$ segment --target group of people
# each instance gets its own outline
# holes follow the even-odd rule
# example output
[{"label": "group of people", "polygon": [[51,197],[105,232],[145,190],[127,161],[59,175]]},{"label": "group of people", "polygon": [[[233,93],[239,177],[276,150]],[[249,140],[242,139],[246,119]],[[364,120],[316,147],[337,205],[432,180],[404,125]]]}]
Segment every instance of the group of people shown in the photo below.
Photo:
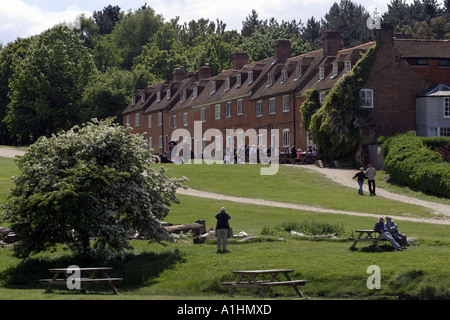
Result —
[{"label": "group of people", "polygon": [[395,222],[391,218],[387,216],[386,219],[386,223],[384,223],[383,217],[380,217],[378,222],[375,225],[374,230],[380,234],[380,238],[389,241],[396,250],[401,251],[408,248],[406,246],[408,242],[405,234],[399,232],[398,228]]},{"label": "group of people", "polygon": [[358,193],[363,196],[363,187],[365,179],[369,180],[368,181],[370,196],[376,196],[376,184],[375,182],[376,170],[373,166],[373,165],[369,163],[368,168],[365,172],[364,167],[361,167],[359,172],[354,175],[353,179],[357,178],[358,180],[359,188]]}]

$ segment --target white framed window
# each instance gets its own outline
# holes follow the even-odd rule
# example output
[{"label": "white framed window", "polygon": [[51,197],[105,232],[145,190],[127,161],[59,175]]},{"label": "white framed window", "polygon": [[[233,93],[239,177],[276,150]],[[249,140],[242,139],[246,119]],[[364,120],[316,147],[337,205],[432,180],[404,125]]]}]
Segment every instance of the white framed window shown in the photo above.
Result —
[{"label": "white framed window", "polygon": [[272,86],[274,83],[274,76],[273,74],[269,74],[268,77],[268,86]]},{"label": "white framed window", "polygon": [[249,71],[248,74],[248,85],[252,84],[253,82],[253,71]]},{"label": "white framed window", "polygon": [[148,142],[149,149],[153,149],[153,138],[151,137],[149,137]]},{"label": "white framed window", "polygon": [[139,127],[140,125],[140,114],[138,113],[136,114],[135,115],[135,127]]},{"label": "white framed window", "polygon": [[226,102],[225,109],[226,118],[231,118],[231,112],[232,102],[230,101],[228,102]]},{"label": "white framed window", "polygon": [[167,99],[168,100],[172,99],[171,98],[171,91],[169,88],[166,93]]},{"label": "white framed window", "polygon": [[185,127],[188,126],[188,114],[186,111],[183,115],[183,123]]},{"label": "white framed window", "polygon": [[290,99],[289,95],[284,95],[283,98],[283,112],[289,112],[289,107]]},{"label": "white framed window", "polygon": [[202,122],[205,123],[206,121],[206,109],[204,106],[202,109],[201,107],[200,113],[200,117]]},{"label": "white framed window", "polygon": [[324,73],[324,69],[325,68],[321,67],[319,69],[319,81],[323,80],[325,76]]},{"label": "white framed window", "polygon": [[162,149],[163,147],[163,137],[161,134],[159,137],[159,149]]},{"label": "white framed window", "polygon": [[282,83],[284,83],[288,81],[288,72],[287,70],[283,70],[282,73]]},{"label": "white framed window", "polygon": [[302,67],[297,67],[296,70],[296,80],[301,78],[302,76]]},{"label": "white framed window", "polygon": [[229,77],[225,79],[227,80],[225,81],[226,85],[225,91],[229,91],[230,89],[230,85],[231,81]]},{"label": "white framed window", "polygon": [[157,92],[157,102],[160,102],[161,100],[161,92],[159,92],[161,91]]},{"label": "white framed window", "polygon": [[429,137],[437,137],[439,135],[439,131],[437,127],[432,127],[430,128],[429,129]]},{"label": "white framed window", "polygon": [[236,77],[236,87],[239,88],[242,84],[242,78],[241,74],[237,74]]},{"label": "white framed window", "polygon": [[362,89],[360,92],[361,106],[364,108],[374,108],[373,91],[372,89]]},{"label": "white framed window", "polygon": [[136,105],[136,96],[133,96],[132,99],[132,104],[133,106]]},{"label": "white framed window", "polygon": [[256,104],[256,116],[258,117],[262,117],[263,113],[262,112],[262,101],[257,101]]},{"label": "white framed window", "polygon": [[237,102],[237,115],[239,116],[243,115],[243,99],[238,99]]},{"label": "white framed window", "polygon": [[213,81],[211,84],[211,94],[215,94],[216,92],[216,81]]},{"label": "white framed window", "polygon": [[440,130],[440,136],[445,137],[450,137],[450,127],[441,127]]},{"label": "white framed window", "polygon": [[220,120],[221,116],[221,106],[220,104],[216,104],[215,107],[215,120]]},{"label": "white framed window", "polygon": [[349,72],[352,68],[352,64],[350,60],[346,60],[344,63],[345,73]]},{"label": "white framed window", "polygon": [[144,93],[141,98],[141,102],[144,103],[145,103],[146,96]]},{"label": "white framed window", "polygon": [[184,90],[180,93],[180,97],[181,101],[182,102],[186,101],[187,92],[188,91]]},{"label": "white framed window", "polygon": [[288,129],[284,129],[282,133],[283,141],[283,147],[290,147],[290,130]]},{"label": "white framed window", "polygon": [[129,127],[130,127],[130,117],[128,114],[126,117],[126,126]]},{"label": "white framed window", "polygon": [[444,100],[444,118],[450,118],[450,97],[445,97]]},{"label": "white framed window", "polygon": [[148,117],[148,128],[152,128],[152,116],[151,113]]},{"label": "white framed window", "polygon": [[332,77],[337,77],[338,75],[338,65],[337,63],[333,63]]},{"label": "white framed window", "polygon": [[198,87],[194,87],[193,92],[193,98],[191,99],[197,99],[198,95]]},{"label": "white framed window", "polygon": [[169,124],[170,128],[176,129],[177,127],[177,119],[176,115],[174,115],[170,117],[170,119]]},{"label": "white framed window", "polygon": [[162,112],[159,112],[158,115],[158,126],[162,126]]},{"label": "white framed window", "polygon": [[319,95],[319,101],[321,105],[323,105],[325,101],[326,97],[326,92],[320,92]]},{"label": "white framed window", "polygon": [[270,98],[269,103],[269,114],[276,114],[276,98]]}]

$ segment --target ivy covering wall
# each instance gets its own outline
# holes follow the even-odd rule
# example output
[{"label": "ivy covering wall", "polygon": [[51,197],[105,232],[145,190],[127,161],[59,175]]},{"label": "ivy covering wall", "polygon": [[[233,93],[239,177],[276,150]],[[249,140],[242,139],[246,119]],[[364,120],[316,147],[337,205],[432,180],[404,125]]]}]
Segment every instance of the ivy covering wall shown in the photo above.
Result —
[{"label": "ivy covering wall", "polygon": [[[368,51],[347,74],[338,81],[331,90],[322,106],[312,115],[310,124],[307,128],[312,134],[314,140],[317,145],[319,155],[323,160],[328,161],[336,159],[346,159],[351,157],[357,149],[358,145],[362,138],[361,135],[362,129],[373,125],[370,116],[370,110],[361,107],[360,92],[368,78],[370,70],[375,60],[379,45],[376,45],[368,50]],[[301,108],[302,116],[307,120],[311,111],[311,106],[315,105],[315,95],[311,93],[306,93],[306,100]]]}]

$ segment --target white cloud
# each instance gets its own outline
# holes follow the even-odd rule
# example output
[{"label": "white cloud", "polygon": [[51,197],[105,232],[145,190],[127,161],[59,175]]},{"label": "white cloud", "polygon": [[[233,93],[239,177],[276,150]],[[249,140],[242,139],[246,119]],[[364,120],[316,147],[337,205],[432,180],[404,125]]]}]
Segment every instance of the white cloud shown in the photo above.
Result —
[{"label": "white cloud", "polygon": [[0,14],[0,41],[4,44],[13,41],[18,37],[26,37],[38,34],[47,29],[51,28],[56,24],[65,22],[69,23],[73,23],[80,14],[84,13],[89,17],[92,13],[88,11],[83,11],[78,7],[73,5],[69,6],[66,10],[58,12],[54,11],[46,11],[36,6],[31,6],[20,0],[2,0]]}]

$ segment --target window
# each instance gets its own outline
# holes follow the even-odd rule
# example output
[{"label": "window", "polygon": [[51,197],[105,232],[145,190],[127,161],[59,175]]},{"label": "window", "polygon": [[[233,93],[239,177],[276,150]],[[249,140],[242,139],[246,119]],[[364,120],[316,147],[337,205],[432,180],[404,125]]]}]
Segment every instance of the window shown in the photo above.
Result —
[{"label": "window", "polygon": [[253,83],[253,71],[249,71],[248,74],[248,83],[249,85]]},{"label": "window", "polygon": [[282,73],[282,83],[284,83],[288,81],[288,72],[287,70],[283,70]]},{"label": "window", "polygon": [[446,67],[450,66],[450,59],[439,59],[438,62],[438,66]]},{"label": "window", "polygon": [[159,137],[159,149],[162,149],[163,147],[163,138],[161,134]]},{"label": "window", "polygon": [[324,68],[322,67],[320,68],[319,69],[319,81],[323,80],[325,77],[324,72]]},{"label": "window", "polygon": [[335,63],[333,65],[332,77],[337,77],[338,75],[338,65],[339,64]]},{"label": "window", "polygon": [[162,126],[162,112],[159,112],[158,115],[158,126]]},{"label": "window", "polygon": [[228,103],[227,101],[225,107],[226,118],[230,118],[231,116],[231,109],[232,103],[230,100]]},{"label": "window", "polygon": [[136,105],[136,96],[133,96],[132,99],[132,104],[133,106]]},{"label": "window", "polygon": [[444,118],[450,118],[450,97],[445,97],[444,100]]},{"label": "window", "polygon": [[174,115],[170,117],[170,119],[169,124],[170,128],[176,129],[177,127],[177,120],[176,115]]},{"label": "window", "polygon": [[230,89],[230,78],[228,78],[230,77],[226,78],[226,87],[225,91],[229,91]]},{"label": "window", "polygon": [[289,99],[290,101],[289,95],[284,95],[283,98],[283,112],[289,112]]},{"label": "window", "polygon": [[126,120],[126,126],[129,127],[130,127],[130,117],[131,116],[127,115]]},{"label": "window", "polygon": [[152,128],[152,116],[151,113],[148,117],[148,128]]},{"label": "window", "polygon": [[272,86],[274,83],[274,76],[273,74],[269,74],[268,77],[268,86]]},{"label": "window", "polygon": [[372,108],[374,107],[373,94],[373,90],[369,89],[362,89],[360,92],[361,106],[364,108]]},{"label": "window", "polygon": [[201,108],[200,113],[201,120],[203,123],[206,122],[206,108]]},{"label": "window", "polygon": [[271,115],[276,113],[276,98],[271,98],[269,101],[269,114],[271,114]]},{"label": "window", "polygon": [[323,105],[326,99],[326,92],[320,92],[319,95],[319,101],[321,105]]},{"label": "window", "polygon": [[302,67],[297,67],[296,70],[296,80],[301,78],[302,76]]},{"label": "window", "polygon": [[182,102],[186,101],[187,92],[188,91],[184,90],[180,93],[180,97],[181,101]]},{"label": "window", "polygon": [[169,88],[166,93],[167,97],[167,100],[170,100],[171,98],[171,91]]},{"label": "window", "polygon": [[430,127],[432,128],[429,128],[429,137],[434,137],[438,136],[438,128],[434,127]]},{"label": "window", "polygon": [[152,137],[149,137],[148,143],[149,149],[153,149],[153,141]]},{"label": "window", "polygon": [[220,104],[216,104],[215,107],[215,120],[220,120],[221,116],[221,106]]},{"label": "window", "polygon": [[241,74],[237,74],[236,79],[236,87],[238,88],[240,87],[242,83],[242,79]]},{"label": "window", "polygon": [[440,136],[445,137],[450,137],[450,127],[441,127],[440,130]]},{"label": "window", "polygon": [[157,102],[160,102],[161,100],[161,92],[157,92]]},{"label": "window", "polygon": [[195,87],[193,90],[193,98],[191,99],[196,99],[198,96],[198,87]]},{"label": "window", "polygon": [[183,123],[185,127],[188,126],[188,113],[186,113],[188,112],[184,113],[183,118]]},{"label": "window", "polygon": [[138,113],[139,114],[135,114],[135,127],[139,127],[140,125],[140,114]]},{"label": "window", "polygon": [[216,92],[216,81],[213,81],[211,85],[211,94],[215,94]]},{"label": "window", "polygon": [[345,73],[349,72],[352,68],[352,66],[351,61],[348,60],[344,62]]},{"label": "window", "polygon": [[243,101],[244,100],[240,99],[238,100],[237,101],[237,115],[239,116],[243,114]]},{"label": "window", "polygon": [[284,129],[283,132],[283,147],[290,147],[290,130],[288,129]]},{"label": "window", "polygon": [[262,117],[263,113],[262,115],[262,101],[257,101],[256,104],[256,116],[258,117]]},{"label": "window", "polygon": [[141,98],[141,102],[144,103],[145,103],[146,96],[144,93]]}]

